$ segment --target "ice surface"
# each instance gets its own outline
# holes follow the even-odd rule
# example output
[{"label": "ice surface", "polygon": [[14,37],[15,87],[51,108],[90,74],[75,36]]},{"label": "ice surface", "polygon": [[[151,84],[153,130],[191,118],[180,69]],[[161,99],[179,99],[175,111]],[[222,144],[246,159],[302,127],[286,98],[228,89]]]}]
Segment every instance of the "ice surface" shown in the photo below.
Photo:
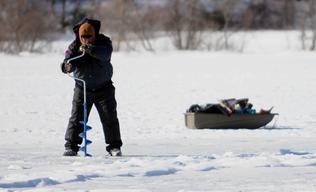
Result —
[{"label": "ice surface", "polygon": [[[296,45],[294,33],[290,32],[287,37],[279,36],[285,32],[262,32],[254,34],[258,41],[250,41],[244,53],[222,52],[172,51],[168,52],[160,51],[153,53],[141,52],[113,54],[114,78],[122,137],[124,144],[122,151],[125,156],[121,158],[110,158],[106,156],[103,134],[97,113],[93,108],[88,124],[93,127],[88,136],[93,142],[89,147],[89,153],[93,154],[93,158],[75,157],[62,157],[65,131],[70,112],[74,81],[60,72],[59,64],[64,58],[59,52],[42,54],[24,54],[17,56],[0,54],[0,117],[1,121],[0,144],[0,191],[36,191],[41,192],[56,191],[99,192],[103,191],[118,192],[162,192],[177,191],[181,192],[214,191],[316,191],[316,77],[315,52],[303,52],[293,48],[287,49],[288,45]],[[185,127],[183,114],[190,105],[216,102],[218,98],[242,98],[247,96],[257,109],[274,107],[273,111],[279,113],[279,117],[265,128],[254,130],[192,130]],[[58,46],[70,43],[58,41]]]}]

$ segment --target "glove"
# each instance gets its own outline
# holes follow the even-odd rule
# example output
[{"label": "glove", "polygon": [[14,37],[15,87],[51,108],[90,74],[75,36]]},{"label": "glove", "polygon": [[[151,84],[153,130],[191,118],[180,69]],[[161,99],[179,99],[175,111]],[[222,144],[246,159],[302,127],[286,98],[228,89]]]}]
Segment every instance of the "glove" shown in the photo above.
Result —
[{"label": "glove", "polygon": [[72,70],[72,64],[71,63],[67,63],[64,65],[64,69],[66,73],[70,73]]},{"label": "glove", "polygon": [[92,49],[92,45],[90,44],[82,44],[79,49],[81,52],[85,52],[86,53],[91,54]]}]

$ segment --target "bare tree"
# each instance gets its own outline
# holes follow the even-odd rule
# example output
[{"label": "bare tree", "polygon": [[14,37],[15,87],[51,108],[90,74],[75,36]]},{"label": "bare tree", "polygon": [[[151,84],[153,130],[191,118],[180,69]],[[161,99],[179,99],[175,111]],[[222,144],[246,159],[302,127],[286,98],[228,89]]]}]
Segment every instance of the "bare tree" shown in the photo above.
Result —
[{"label": "bare tree", "polygon": [[304,3],[300,3],[298,6],[300,11],[298,12],[300,13],[299,16],[299,20],[301,32],[300,38],[301,40],[301,47],[304,51],[306,48],[306,40],[307,34],[306,36],[307,22],[308,13],[307,15],[308,10],[307,5]]},{"label": "bare tree", "polygon": [[283,0],[283,12],[282,12],[283,28],[288,29],[293,29],[295,24],[295,20],[296,12],[295,1],[297,0]]},{"label": "bare tree", "polygon": [[66,0],[62,0],[62,7],[60,20],[61,28],[64,29],[65,29],[66,25],[67,27],[66,16]]},{"label": "bare tree", "polygon": [[238,2],[239,1],[233,0],[225,0],[221,2],[224,3],[220,6],[220,10],[221,10],[224,16],[225,21],[226,21],[222,30],[223,32],[223,37],[224,41],[223,45],[225,50],[227,50],[231,48],[230,41],[229,41],[231,36],[234,32],[233,28],[234,27],[230,26],[230,22],[232,19],[234,15],[234,11],[235,7]]},{"label": "bare tree", "polygon": [[49,33],[53,31],[55,24],[51,18],[50,10],[45,9],[48,7],[45,1],[27,0],[12,1],[8,0],[1,0],[1,11],[0,20],[2,24],[2,29],[0,33],[0,47],[2,51],[6,52],[15,53],[23,51],[33,51],[35,47],[35,43],[46,38]]},{"label": "bare tree", "polygon": [[111,1],[104,2],[100,4],[96,12],[99,17],[102,21],[103,25],[102,26],[102,30],[110,34],[113,40],[113,46],[115,51],[121,50],[122,46],[126,46],[128,50],[134,50],[135,46],[131,44],[129,36],[130,28],[130,23],[134,13],[133,0],[117,0]]},{"label": "bare tree", "polygon": [[188,1],[182,0],[170,0],[167,5],[168,13],[168,20],[166,24],[166,29],[171,35],[175,47],[181,50],[189,50],[196,49],[200,46],[201,42],[201,36],[203,31],[203,27],[204,21],[203,22],[202,12],[203,6],[200,0],[192,0]]},{"label": "bare tree", "polygon": [[135,12],[135,18],[131,20],[131,21],[130,25],[133,32],[141,43],[144,49],[148,51],[154,51],[154,48],[152,44],[152,39],[154,39],[157,31],[161,31],[163,17],[162,13],[163,13],[162,9],[148,6],[147,5],[146,9],[142,8],[135,7],[134,6]]},{"label": "bare tree", "polygon": [[316,46],[316,0],[311,0],[310,3],[310,7],[309,14],[311,26],[312,34],[311,45],[310,50],[315,50]]},{"label": "bare tree", "polygon": [[301,31],[301,35],[302,49],[306,50],[308,46],[310,51],[311,50],[315,50],[316,48],[316,0],[309,0],[307,1],[302,1],[298,4],[300,12],[300,16],[299,14],[300,19]]},{"label": "bare tree", "polygon": [[163,13],[162,15],[163,10],[161,7],[157,7],[151,6],[147,1],[147,4],[139,4],[133,0],[114,0],[116,1],[99,2],[96,9],[95,16],[101,19],[103,24],[102,30],[109,34],[113,40],[114,50],[117,51],[121,50],[123,48],[128,51],[137,49],[138,45],[142,46],[145,50],[154,51],[154,46],[152,45],[152,41],[155,37],[156,32],[160,30],[161,32],[162,21]]},{"label": "bare tree", "polygon": [[242,51],[244,46],[244,42],[233,42],[232,39],[233,35],[237,33],[238,31],[242,30],[242,26],[240,23],[241,20],[238,20],[238,14],[242,15],[240,9],[238,6],[242,5],[241,1],[237,0],[210,0],[208,1],[203,1],[209,6],[213,8],[213,10],[207,12],[208,16],[207,17],[207,27],[205,32],[208,32],[204,36],[204,44],[208,50],[231,50]]}]

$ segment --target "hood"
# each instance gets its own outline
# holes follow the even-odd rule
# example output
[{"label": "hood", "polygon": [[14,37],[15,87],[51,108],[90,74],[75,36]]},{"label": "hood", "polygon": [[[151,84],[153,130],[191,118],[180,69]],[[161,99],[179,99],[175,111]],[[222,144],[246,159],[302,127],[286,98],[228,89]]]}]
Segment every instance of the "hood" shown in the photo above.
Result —
[{"label": "hood", "polygon": [[101,25],[101,22],[98,20],[91,19],[87,18],[84,18],[73,27],[73,31],[76,35],[78,38],[79,30],[80,26],[85,23],[86,23],[86,22],[90,24],[94,27],[96,34],[96,35],[99,34],[100,29]]}]

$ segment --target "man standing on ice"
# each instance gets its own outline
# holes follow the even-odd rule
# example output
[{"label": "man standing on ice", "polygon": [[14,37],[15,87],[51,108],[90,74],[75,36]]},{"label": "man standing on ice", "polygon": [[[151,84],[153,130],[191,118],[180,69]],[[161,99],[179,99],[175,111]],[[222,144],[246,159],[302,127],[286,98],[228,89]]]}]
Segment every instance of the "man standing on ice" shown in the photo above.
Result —
[{"label": "man standing on ice", "polygon": [[[76,36],[75,40],[70,44],[66,52],[64,61],[61,65],[61,69],[63,73],[73,73],[75,77],[85,80],[87,93],[87,116],[89,116],[93,103],[98,111],[103,128],[105,139],[107,152],[113,156],[121,156],[121,149],[122,143],[120,133],[119,122],[117,117],[115,93],[115,88],[112,81],[113,68],[111,63],[112,45],[111,39],[104,35],[99,33],[101,23],[97,20],[89,19],[85,18],[74,26],[73,30]],[[83,125],[79,122],[83,120],[83,83],[77,80],[76,79],[72,104],[72,110],[65,136],[65,141],[66,139],[64,156],[76,156],[82,142],[82,138],[78,136],[83,130]],[[82,54],[84,52],[84,56],[67,64],[66,62],[68,59]]]}]

